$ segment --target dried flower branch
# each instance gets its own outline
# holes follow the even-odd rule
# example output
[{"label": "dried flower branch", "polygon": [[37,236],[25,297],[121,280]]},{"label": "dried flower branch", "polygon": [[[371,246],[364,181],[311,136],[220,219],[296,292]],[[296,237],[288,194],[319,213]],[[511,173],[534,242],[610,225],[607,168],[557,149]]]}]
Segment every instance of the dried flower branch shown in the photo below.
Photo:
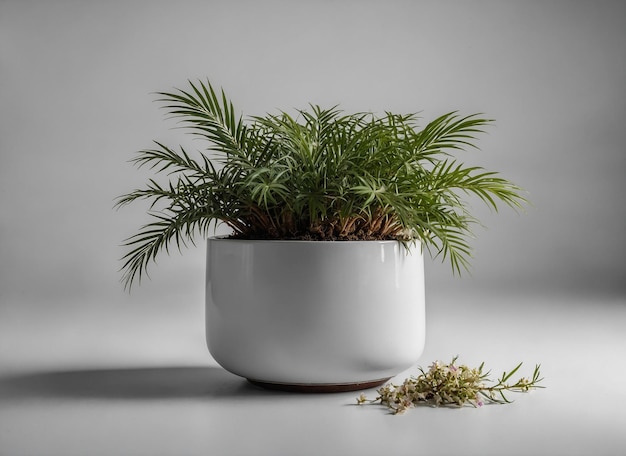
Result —
[{"label": "dried flower branch", "polygon": [[456,365],[457,356],[448,365],[438,361],[434,362],[426,373],[421,367],[421,376],[408,378],[400,385],[388,384],[377,390],[379,396],[371,401],[362,393],[357,399],[357,404],[372,403],[379,403],[388,407],[394,414],[403,413],[409,408],[421,404],[428,404],[434,406],[444,405],[461,407],[468,404],[480,408],[485,402],[492,403],[511,403],[504,392],[526,392],[534,388],[544,388],[537,384],[543,380],[540,376],[540,365],[536,365],[531,379],[523,377],[519,379],[514,383],[508,383],[509,379],[520,369],[522,362],[508,373],[504,372],[495,384],[489,385],[489,372],[483,373],[484,362],[477,368],[470,368],[465,365]]}]

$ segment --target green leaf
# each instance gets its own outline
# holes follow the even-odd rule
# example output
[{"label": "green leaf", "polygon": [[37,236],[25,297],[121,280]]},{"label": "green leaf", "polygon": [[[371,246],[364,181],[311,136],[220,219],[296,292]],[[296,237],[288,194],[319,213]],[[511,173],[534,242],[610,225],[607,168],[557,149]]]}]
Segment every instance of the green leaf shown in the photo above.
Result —
[{"label": "green leaf", "polygon": [[466,165],[454,158],[453,153],[476,148],[476,139],[492,121],[477,114],[464,116],[451,112],[435,118],[420,129],[416,113],[398,114],[386,112],[380,117],[368,112],[344,113],[336,106],[326,109],[313,104],[293,115],[285,112],[245,118],[238,115],[224,89],[216,89],[209,80],[188,81],[188,88],[158,93],[159,100],[171,119],[199,140],[202,147],[197,150],[170,147],[156,140],[154,148],[138,151],[131,162],[168,180],[161,183],[149,177],[146,186],[116,198],[115,207],[120,208],[140,200],[146,200],[153,221],[127,240],[128,251],[123,257],[123,281],[128,288],[147,273],[148,265],[173,244],[179,248],[193,244],[197,236],[206,236],[209,228],[224,222],[239,236],[287,237],[344,236],[350,227],[352,236],[362,233],[383,238],[393,237],[402,242],[419,241],[434,256],[448,262],[455,274],[470,268],[472,227],[478,223],[464,198],[469,195],[496,211],[503,204],[519,210],[528,202],[522,196],[523,190],[494,172]]}]

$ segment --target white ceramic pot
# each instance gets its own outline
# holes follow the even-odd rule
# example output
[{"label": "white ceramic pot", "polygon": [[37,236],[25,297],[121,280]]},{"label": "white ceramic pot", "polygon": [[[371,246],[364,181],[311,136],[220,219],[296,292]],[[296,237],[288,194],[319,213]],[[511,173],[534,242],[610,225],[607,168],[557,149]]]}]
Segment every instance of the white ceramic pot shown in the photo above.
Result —
[{"label": "white ceramic pot", "polygon": [[397,241],[282,241],[209,238],[207,248],[206,312],[207,344],[212,357],[226,370],[267,387],[305,391],[348,391],[376,386],[415,364],[423,351],[425,338],[425,306],[423,256],[419,244],[408,251]]}]

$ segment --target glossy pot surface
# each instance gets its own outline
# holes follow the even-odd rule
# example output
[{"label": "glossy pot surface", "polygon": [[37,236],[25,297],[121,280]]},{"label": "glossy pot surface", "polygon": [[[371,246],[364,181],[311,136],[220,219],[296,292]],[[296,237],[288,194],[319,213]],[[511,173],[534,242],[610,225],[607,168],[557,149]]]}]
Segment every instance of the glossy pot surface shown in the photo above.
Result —
[{"label": "glossy pot surface", "polygon": [[207,345],[212,356],[226,370],[256,382],[289,385],[351,385],[383,381],[414,365],[423,351],[425,336],[424,280],[423,257],[419,243],[408,251],[398,241],[271,241],[210,238],[207,247],[206,302]]}]

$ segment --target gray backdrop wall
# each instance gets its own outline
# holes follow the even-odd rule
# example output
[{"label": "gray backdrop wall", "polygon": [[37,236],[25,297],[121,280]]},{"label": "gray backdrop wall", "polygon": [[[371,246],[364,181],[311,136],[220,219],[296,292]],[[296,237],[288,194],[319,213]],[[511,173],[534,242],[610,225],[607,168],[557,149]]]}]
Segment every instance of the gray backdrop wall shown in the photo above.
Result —
[{"label": "gray backdrop wall", "polygon": [[[464,154],[468,161],[494,169],[527,189],[533,205],[524,216],[505,210],[496,216],[483,209],[477,210],[488,229],[478,229],[473,275],[457,280],[439,260],[427,261],[429,291],[486,288],[516,291],[624,291],[626,157],[624,147],[626,112],[626,3],[621,1],[277,1],[36,1],[4,0],[0,2],[0,301],[3,306],[72,301],[87,303],[128,300],[118,281],[120,242],[146,220],[142,206],[113,211],[113,198],[141,184],[147,177],[126,163],[133,153],[157,139],[174,144],[190,141],[165,120],[151,92],[184,86],[187,79],[208,78],[225,88],[241,111],[250,114],[306,106],[309,101],[326,106],[340,103],[347,110],[421,112],[425,121],[453,109],[463,113],[484,112],[498,122],[480,142],[483,151]],[[203,299],[204,251],[200,248],[162,258],[135,296],[163,301],[184,296],[195,302]]]}]

